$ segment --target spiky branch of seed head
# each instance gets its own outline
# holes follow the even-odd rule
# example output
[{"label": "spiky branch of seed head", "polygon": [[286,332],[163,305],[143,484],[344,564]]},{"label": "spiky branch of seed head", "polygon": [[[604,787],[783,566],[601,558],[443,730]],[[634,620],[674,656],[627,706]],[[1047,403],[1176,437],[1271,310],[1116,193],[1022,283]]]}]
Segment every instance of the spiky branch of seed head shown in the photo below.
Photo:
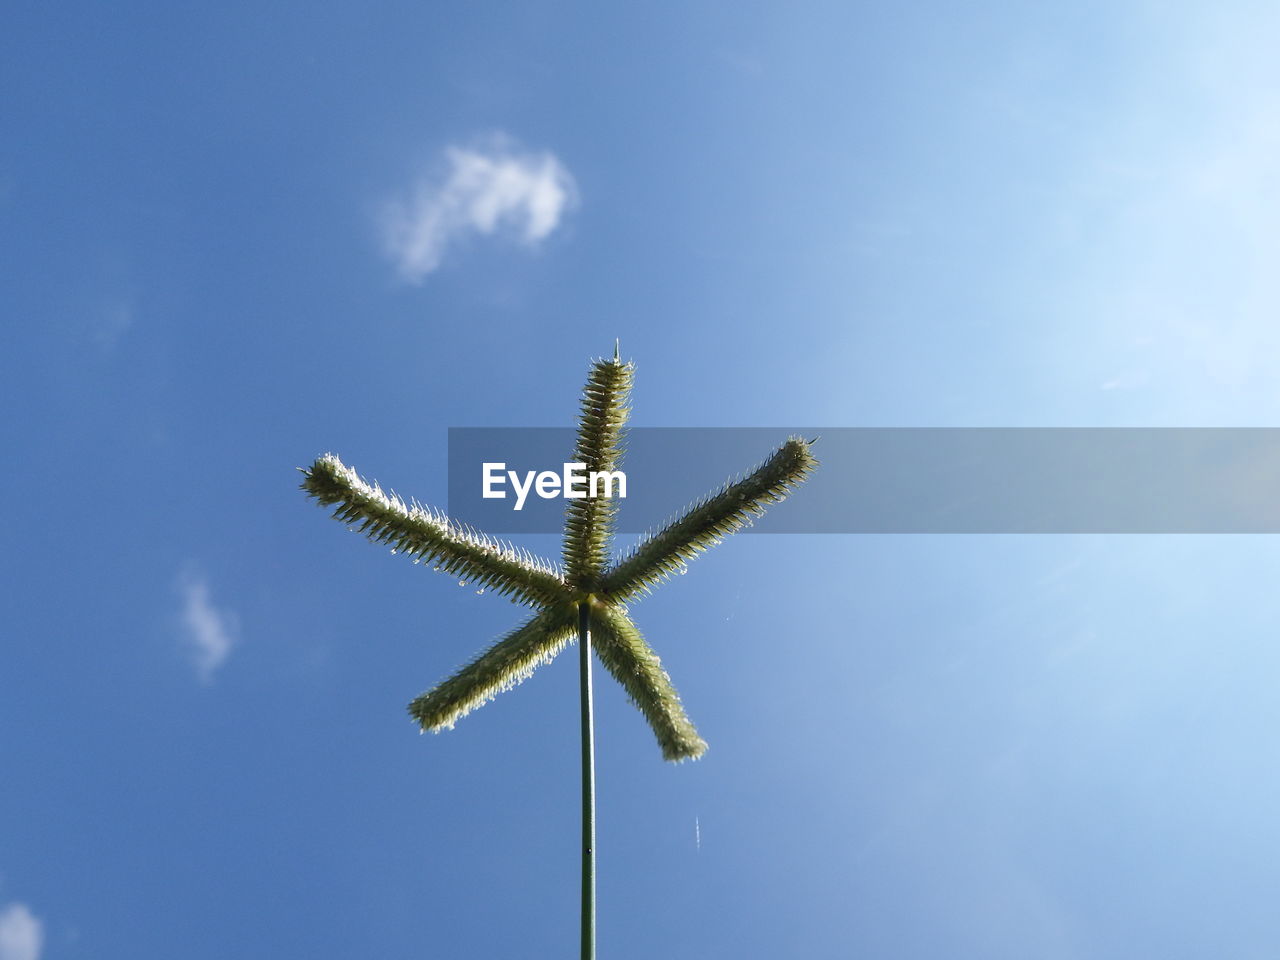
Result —
[{"label": "spiky branch of seed head", "polygon": [[452,728],[458,719],[492,699],[498,694],[521,683],[541,664],[550,662],[572,639],[577,625],[577,609],[569,605],[545,610],[508,635],[451,677],[412,701],[407,709],[423,730],[439,731]]},{"label": "spiky branch of seed head", "polygon": [[596,603],[591,608],[592,640],[600,660],[624,689],[633,704],[642,712],[655,734],[666,760],[679,761],[701,757],[707,747],[686,714],[676,691],[660,660],[625,613],[614,604]]},{"label": "spiky branch of seed head", "polygon": [[545,607],[571,602],[570,591],[558,571],[544,561],[501,541],[494,540],[429,509],[416,504],[410,505],[361,478],[332,454],[317,459],[304,473],[303,489],[322,504],[336,506],[334,517],[365,534],[369,539],[424,562],[530,606]]},{"label": "spiky branch of seed head", "polygon": [[603,594],[620,603],[642,592],[647,592],[662,581],[684,569],[686,563],[730,534],[747,526],[771,504],[779,502],[819,464],[811,453],[807,441],[792,437],[748,476],[695,503],[684,514],[641,542],[603,576],[600,587]]},{"label": "spiky branch of seed head", "polygon": [[[621,434],[629,412],[626,402],[633,381],[634,365],[615,359],[598,360],[593,365],[584,389],[574,462],[583,463],[588,474],[616,470],[622,457]],[[607,560],[616,509],[614,498],[604,496],[591,496],[569,500],[566,510],[565,533],[562,556],[568,583],[586,592],[592,592]]]}]

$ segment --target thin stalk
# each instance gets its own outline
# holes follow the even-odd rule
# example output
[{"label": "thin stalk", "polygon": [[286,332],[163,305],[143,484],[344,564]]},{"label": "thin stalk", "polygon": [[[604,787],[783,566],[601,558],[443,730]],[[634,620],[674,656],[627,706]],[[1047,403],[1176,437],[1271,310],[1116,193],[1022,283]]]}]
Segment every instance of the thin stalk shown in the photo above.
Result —
[{"label": "thin stalk", "polygon": [[595,853],[595,808],[593,707],[591,671],[590,618],[588,603],[579,603],[578,637],[579,641],[582,765],[582,868],[581,891],[581,960],[596,960]]}]

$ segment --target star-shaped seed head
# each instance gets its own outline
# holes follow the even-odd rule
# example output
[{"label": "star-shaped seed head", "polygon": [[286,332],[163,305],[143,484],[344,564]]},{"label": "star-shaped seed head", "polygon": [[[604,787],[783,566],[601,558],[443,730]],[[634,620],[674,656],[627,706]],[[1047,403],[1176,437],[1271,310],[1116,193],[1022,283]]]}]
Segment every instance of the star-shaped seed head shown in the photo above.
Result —
[{"label": "star-shaped seed head", "polygon": [[[630,618],[625,604],[684,568],[699,553],[746,526],[769,505],[785,498],[817,465],[806,441],[792,437],[745,478],[733,481],[689,507],[684,514],[647,537],[613,565],[608,565],[616,507],[614,499],[602,494],[568,500],[561,569],[503,541],[494,540],[431,509],[388,495],[329,453],[304,471],[303,490],[322,504],[335,506],[334,516],[377,543],[498,592],[535,610],[533,617],[454,674],[410,703],[409,712],[423,730],[448,730],[464,715],[528,677],[539,664],[551,661],[576,635],[580,607],[588,608],[592,642],[600,660],[650,723],[666,760],[677,761],[699,757],[707,747],[686,715],[666,670]],[[616,471],[622,462],[622,439],[635,366],[622,361],[616,356],[593,363],[583,395],[575,457],[590,472]]]}]

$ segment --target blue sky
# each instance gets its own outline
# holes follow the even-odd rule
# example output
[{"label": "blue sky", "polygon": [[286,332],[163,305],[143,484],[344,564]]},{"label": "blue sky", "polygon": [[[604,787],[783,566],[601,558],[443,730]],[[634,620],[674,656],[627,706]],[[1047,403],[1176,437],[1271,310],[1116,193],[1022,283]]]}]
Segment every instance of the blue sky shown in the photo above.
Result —
[{"label": "blue sky", "polygon": [[[589,359],[621,346],[638,365],[634,423],[649,426],[1155,426],[1277,426],[1280,331],[1280,85],[1273,4],[918,4],[362,5],[235,4],[12,5],[0,43],[0,291],[7,513],[0,693],[0,960],[261,956],[567,956],[576,944],[576,674],[567,656],[440,736],[418,737],[403,706],[520,619],[520,611],[353,538],[298,492],[296,468],[328,450],[405,495],[443,504],[447,427],[569,425]],[[664,765],[642,720],[603,674],[598,692],[601,957],[1273,957],[1280,930],[1274,907],[1279,857],[1274,570],[1280,548],[1271,537],[749,536],[728,542],[633,610],[712,749],[697,764]],[[554,556],[554,537],[523,542]]]}]

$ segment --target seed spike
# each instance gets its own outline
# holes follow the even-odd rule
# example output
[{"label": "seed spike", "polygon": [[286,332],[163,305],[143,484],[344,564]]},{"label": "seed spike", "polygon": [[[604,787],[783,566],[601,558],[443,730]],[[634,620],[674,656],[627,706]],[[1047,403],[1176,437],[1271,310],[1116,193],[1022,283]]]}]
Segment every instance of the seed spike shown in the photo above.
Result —
[{"label": "seed spike", "polygon": [[[536,667],[556,656],[585,624],[593,634],[597,655],[650,724],[668,761],[698,758],[707,747],[688,718],[662,663],[631,620],[626,604],[667,578],[685,573],[692,558],[730,534],[749,526],[768,506],[785,498],[817,465],[805,440],[793,437],[753,471],[738,475],[655,529],[608,567],[616,500],[601,496],[570,499],[566,510],[563,569],[520,546],[488,536],[436,508],[365,480],[333,454],[324,455],[303,471],[303,489],[350,529],[474,588],[477,594],[489,590],[534,608],[534,616],[474,660],[412,702],[408,708],[422,730],[446,730],[472,710],[527,678]],[[584,388],[574,462],[584,463],[588,472],[615,470],[621,464],[634,364],[620,360],[620,338],[615,339],[614,358],[594,361]]]}]

